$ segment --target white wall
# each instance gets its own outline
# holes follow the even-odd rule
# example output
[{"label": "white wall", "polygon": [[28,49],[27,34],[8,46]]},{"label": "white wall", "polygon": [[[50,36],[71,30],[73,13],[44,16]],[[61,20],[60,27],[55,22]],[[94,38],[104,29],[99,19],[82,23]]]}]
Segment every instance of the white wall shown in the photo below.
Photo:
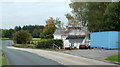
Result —
[{"label": "white wall", "polygon": [[69,47],[70,47],[71,43],[70,44],[69,40],[63,40],[64,48]]},{"label": "white wall", "polygon": [[62,35],[54,35],[54,39],[62,39],[61,36]]}]

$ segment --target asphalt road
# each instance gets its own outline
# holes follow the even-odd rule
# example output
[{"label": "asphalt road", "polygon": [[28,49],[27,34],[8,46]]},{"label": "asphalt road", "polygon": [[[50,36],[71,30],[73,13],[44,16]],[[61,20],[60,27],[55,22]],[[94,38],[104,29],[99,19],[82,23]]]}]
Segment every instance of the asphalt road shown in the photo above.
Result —
[{"label": "asphalt road", "polygon": [[[114,64],[106,62],[95,60],[82,57],[78,56],[76,56],[68,54],[56,52],[43,50],[37,49],[20,48],[17,48],[10,46],[14,43],[10,41],[3,41],[2,43],[3,47],[4,48],[2,48],[4,52],[7,57],[9,64],[9,65],[57,65],[57,67],[61,65],[69,65],[71,67],[71,64],[72,65],[97,65],[97,66],[93,66],[95,67],[101,67],[99,66],[98,65],[109,65],[109,67],[110,67],[111,64],[111,66],[112,67],[113,67],[112,65],[117,65],[115,64]],[[74,66],[72,66],[72,67],[76,67]],[[90,67],[90,66],[86,66],[89,67]],[[50,66],[52,67],[54,66]],[[92,66],[91,66],[92,67],[94,67]]]},{"label": "asphalt road", "polygon": [[2,48],[4,52],[7,57],[8,61],[8,65],[61,65],[61,64],[52,60],[44,58],[45,57],[39,56],[38,55],[28,52],[14,49],[10,49],[6,47],[9,47],[14,43],[12,42],[8,40],[9,41],[2,41],[2,46],[3,44]]}]

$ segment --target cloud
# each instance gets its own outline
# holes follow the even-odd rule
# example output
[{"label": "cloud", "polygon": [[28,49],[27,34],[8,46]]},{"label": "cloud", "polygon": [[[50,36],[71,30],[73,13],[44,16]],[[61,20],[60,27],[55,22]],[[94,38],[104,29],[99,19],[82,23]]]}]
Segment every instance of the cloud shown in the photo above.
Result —
[{"label": "cloud", "polygon": [[69,0],[0,0],[0,2],[72,2]]}]

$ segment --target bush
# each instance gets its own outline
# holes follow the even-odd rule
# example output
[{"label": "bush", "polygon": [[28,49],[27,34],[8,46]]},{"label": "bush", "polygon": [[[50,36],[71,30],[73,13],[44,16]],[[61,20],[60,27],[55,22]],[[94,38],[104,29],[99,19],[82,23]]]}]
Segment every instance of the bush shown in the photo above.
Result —
[{"label": "bush", "polygon": [[25,44],[29,43],[32,39],[32,36],[31,35],[28,31],[23,30],[16,32],[13,36],[13,40],[18,44]]},{"label": "bush", "polygon": [[62,40],[54,39],[41,39],[38,43],[36,47],[39,48],[47,49],[45,48],[49,49],[53,49],[53,45],[55,44],[57,46],[61,48],[63,48],[63,41]]}]

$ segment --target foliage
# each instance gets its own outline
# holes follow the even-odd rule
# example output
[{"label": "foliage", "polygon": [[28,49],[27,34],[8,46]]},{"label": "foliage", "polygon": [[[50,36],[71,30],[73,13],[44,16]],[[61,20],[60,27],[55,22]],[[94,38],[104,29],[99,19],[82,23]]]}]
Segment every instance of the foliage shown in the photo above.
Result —
[{"label": "foliage", "polygon": [[33,38],[39,38],[41,36],[39,36],[42,31],[40,28],[40,30],[34,29],[32,33],[31,34]]},{"label": "foliage", "polygon": [[91,3],[88,3],[87,7],[88,11],[87,10],[88,19],[87,17],[88,21],[88,27],[89,31],[94,32],[104,31],[104,14],[107,7],[109,3],[105,2],[101,2],[95,3],[97,2],[93,3],[95,2]]},{"label": "foliage", "polygon": [[25,25],[27,26],[23,26],[22,30],[26,30],[29,31],[30,35],[31,34],[33,38],[39,38],[39,36],[42,31],[44,27],[45,26],[37,25]]},{"label": "foliage", "polygon": [[26,44],[32,40],[31,34],[27,31],[23,30],[17,32],[13,35],[13,39],[16,43],[21,44]]},{"label": "foliage", "polygon": [[113,30],[111,31],[120,31],[120,2],[115,2],[117,3],[110,3],[107,8],[104,15],[105,24],[104,29],[105,27],[105,30],[109,31]]},{"label": "foliage", "polygon": [[7,38],[12,38],[12,36],[15,32],[15,30],[14,29],[10,29],[8,30],[2,30],[2,37]]},{"label": "foliage", "polygon": [[53,38],[53,34],[57,28],[56,28],[55,24],[55,20],[52,18],[51,18],[47,20],[46,23],[47,24],[44,28],[41,34],[40,35],[41,38],[44,39],[49,39]]},{"label": "foliage", "polygon": [[38,48],[46,48],[53,49],[53,44],[54,44],[62,48],[63,48],[63,42],[64,41],[60,40],[55,39],[57,40],[51,39],[43,39],[39,41],[37,47]]},{"label": "foliage", "polygon": [[70,4],[70,6],[73,10],[72,13],[73,11],[75,18],[75,22],[76,20],[77,24],[82,24],[80,25],[86,26],[87,24],[87,18],[86,14],[87,10],[87,3],[85,2],[74,2]]},{"label": "foliage", "polygon": [[15,26],[14,30],[16,31],[20,31],[22,28],[19,26]]},{"label": "foliage", "polygon": [[65,14],[65,15],[68,20],[73,19],[72,15],[69,13]]},{"label": "foliage", "polygon": [[73,26],[71,27],[75,27],[76,26],[74,17],[69,13],[65,14],[65,15],[68,21],[68,27]]},{"label": "foliage", "polygon": [[72,2],[70,5],[70,6],[73,10],[73,11],[75,18],[76,21],[79,25],[79,23],[84,26],[88,26],[88,28],[90,32],[94,32],[105,31],[104,27],[105,25],[104,18],[104,14],[106,10],[108,5],[109,5],[109,2],[89,2],[91,3],[85,2]]},{"label": "foliage", "polygon": [[63,24],[58,17],[57,19],[56,17],[55,24],[57,27],[58,28],[63,28]]},{"label": "foliage", "polygon": [[21,27],[22,26],[17,26],[13,29],[2,29],[2,37],[5,38],[11,38],[13,36],[11,35],[18,31],[22,30],[26,30],[31,34],[33,38],[40,38],[40,36],[39,36],[42,31],[44,27],[45,26],[37,25],[28,25]]}]

